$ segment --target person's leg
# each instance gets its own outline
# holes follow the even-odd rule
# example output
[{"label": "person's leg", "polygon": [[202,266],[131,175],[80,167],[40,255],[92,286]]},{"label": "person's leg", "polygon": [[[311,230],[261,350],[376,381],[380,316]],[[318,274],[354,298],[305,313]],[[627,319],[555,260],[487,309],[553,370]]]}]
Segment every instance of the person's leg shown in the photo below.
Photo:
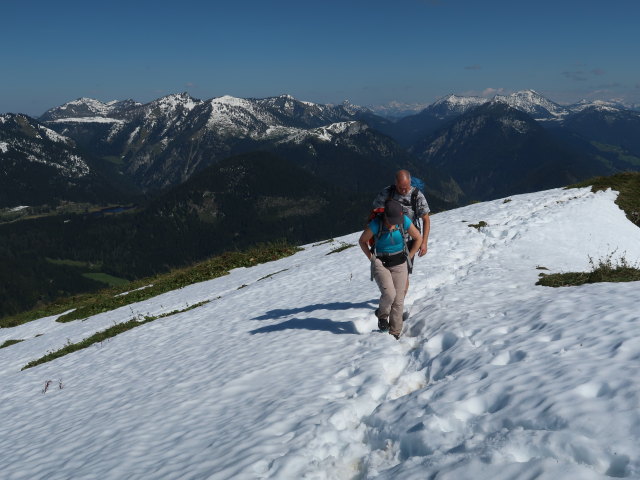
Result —
[{"label": "person's leg", "polygon": [[396,286],[395,288],[391,272],[382,263],[380,259],[376,259],[374,265],[374,278],[380,290],[381,294],[377,315],[379,319],[388,319],[391,311],[392,305],[396,296]]},{"label": "person's leg", "polygon": [[404,263],[388,269],[390,273],[395,289],[396,294],[391,305],[389,317],[389,322],[390,328],[389,333],[393,335],[397,338],[402,333],[403,321],[404,298],[406,289],[406,283],[408,280],[408,273],[407,264],[405,261]]}]

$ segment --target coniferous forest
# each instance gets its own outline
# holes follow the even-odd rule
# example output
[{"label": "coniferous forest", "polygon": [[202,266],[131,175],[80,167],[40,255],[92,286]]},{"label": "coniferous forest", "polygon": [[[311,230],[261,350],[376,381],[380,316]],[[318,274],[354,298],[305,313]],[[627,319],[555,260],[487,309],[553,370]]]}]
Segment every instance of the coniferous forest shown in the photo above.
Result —
[{"label": "coniferous forest", "polygon": [[[281,240],[296,244],[306,243],[357,230],[364,226],[373,192],[350,193],[340,188],[322,182],[307,172],[272,154],[253,153],[223,161],[189,181],[133,208],[114,213],[70,213],[0,224],[0,286],[0,318],[48,302],[58,297],[107,287],[106,278],[131,280],[167,271],[172,268],[183,266],[224,251],[244,249],[256,243]],[[287,179],[285,188],[281,178]]]}]

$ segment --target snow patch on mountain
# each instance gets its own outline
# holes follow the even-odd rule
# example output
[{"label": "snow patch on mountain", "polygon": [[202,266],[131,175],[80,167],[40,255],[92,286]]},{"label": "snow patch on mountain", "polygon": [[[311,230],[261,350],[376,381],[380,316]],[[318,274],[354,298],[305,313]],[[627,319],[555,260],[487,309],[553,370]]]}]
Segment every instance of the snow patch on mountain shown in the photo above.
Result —
[{"label": "snow patch on mountain", "polygon": [[187,111],[191,111],[198,105],[202,103],[201,101],[193,98],[184,92],[180,94],[175,94],[166,96],[151,103],[151,105],[160,107],[163,112],[172,112],[181,108]]},{"label": "snow patch on mountain", "polygon": [[570,113],[568,109],[548,100],[534,90],[526,90],[507,95],[496,95],[493,99],[493,101],[504,103],[512,107],[531,115],[536,119],[541,119],[558,118],[563,117]]},{"label": "snow patch on mountain", "polygon": [[350,121],[348,122],[340,122],[329,125],[325,127],[320,127],[311,131],[315,133],[320,137],[331,139],[336,136],[341,135],[352,135],[360,133],[368,129],[366,125],[361,122],[355,121]]},{"label": "snow patch on mountain", "polygon": [[268,112],[257,104],[248,100],[227,96],[210,99],[211,111],[207,123],[208,130],[216,130],[218,129],[227,134],[233,134],[255,138],[262,136],[271,126],[282,126],[281,122]]},{"label": "snow patch on mountain", "polygon": [[91,98],[83,97],[76,100],[69,102],[62,107],[82,106],[86,107],[91,111],[101,115],[107,115],[110,111],[110,106],[98,100],[93,99]]},{"label": "snow patch on mountain", "polygon": [[515,131],[521,134],[525,134],[530,131],[530,126],[524,121],[516,119],[503,116],[499,118],[500,124],[507,130]]},{"label": "snow patch on mountain", "polygon": [[61,174],[69,178],[78,178],[86,176],[90,173],[90,168],[82,158],[75,154],[69,154],[59,162],[52,162],[43,152],[36,148],[32,153],[27,153],[26,158],[28,161],[45,165],[52,167],[60,171]]},{"label": "snow patch on mountain", "polygon": [[127,143],[127,145],[131,145],[134,140],[138,134],[140,130],[140,127],[138,126],[133,130],[129,136]]},{"label": "snow patch on mountain", "polygon": [[7,153],[9,148],[9,144],[5,142],[0,142],[0,152],[5,153]]},{"label": "snow patch on mountain", "polygon": [[46,137],[55,142],[63,143],[71,145],[73,144],[73,141],[69,138],[62,135],[42,125],[38,124],[38,129],[45,134]]},{"label": "snow patch on mountain", "polygon": [[222,96],[214,98],[210,100],[211,104],[214,105],[218,104],[223,105],[228,105],[236,107],[247,109],[251,109],[252,103],[248,100],[227,95]]},{"label": "snow patch on mountain", "polygon": [[598,100],[590,101],[586,100],[582,100],[576,104],[572,105],[568,108],[574,113],[582,112],[587,109],[591,109],[599,111],[608,112],[618,112],[626,108],[625,107],[615,102],[606,101]]},{"label": "snow patch on mountain", "polygon": [[367,130],[368,126],[358,121],[350,121],[348,122],[339,122],[325,126],[311,129],[307,129],[277,126],[272,126],[268,128],[262,138],[265,139],[276,140],[276,144],[289,143],[294,143],[299,144],[311,139],[316,139],[321,141],[330,143],[335,142],[339,139],[345,139],[350,136],[355,135]]},{"label": "snow patch on mountain", "polygon": [[53,108],[47,111],[41,118],[44,121],[55,121],[61,119],[69,119],[78,123],[80,118],[88,118],[93,119],[87,121],[97,122],[96,118],[105,118],[112,117],[121,111],[141,105],[131,100],[120,101],[115,100],[104,103],[95,99],[84,97],[66,103],[58,107]]},{"label": "snow patch on mountain", "polygon": [[125,122],[124,120],[120,119],[105,117],[67,117],[55,119],[50,122],[55,123],[113,123],[124,124]]},{"label": "snow patch on mountain", "polygon": [[450,94],[438,100],[431,105],[435,107],[442,105],[445,105],[462,113],[468,110],[489,102],[489,100],[485,98],[472,96],[459,96],[454,94]]},{"label": "snow patch on mountain", "polygon": [[118,134],[124,129],[125,123],[126,122],[117,122],[113,124],[108,133],[106,139],[109,142],[113,141],[113,140],[116,136]]},{"label": "snow patch on mountain", "polygon": [[341,105],[344,110],[349,114],[351,115],[355,115],[362,112],[367,111],[367,109],[358,105],[352,104],[349,100],[344,100]]}]

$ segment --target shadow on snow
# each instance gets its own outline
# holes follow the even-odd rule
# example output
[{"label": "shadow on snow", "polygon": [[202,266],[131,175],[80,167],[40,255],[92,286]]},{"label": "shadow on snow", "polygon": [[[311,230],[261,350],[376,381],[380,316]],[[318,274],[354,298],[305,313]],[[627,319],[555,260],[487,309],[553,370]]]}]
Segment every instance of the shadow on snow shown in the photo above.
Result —
[{"label": "shadow on snow", "polygon": [[[301,329],[321,331],[326,331],[336,334],[359,334],[352,320],[340,322],[325,318],[319,318],[309,317],[307,318],[293,318],[276,325],[265,326],[248,332],[254,334],[274,332],[293,329]],[[370,309],[375,299],[370,301],[358,303],[343,302],[339,302],[324,304],[316,304],[290,309],[275,309],[267,312],[263,315],[253,318],[253,320],[273,320],[290,316],[301,313],[309,313],[318,310],[329,310]]]}]

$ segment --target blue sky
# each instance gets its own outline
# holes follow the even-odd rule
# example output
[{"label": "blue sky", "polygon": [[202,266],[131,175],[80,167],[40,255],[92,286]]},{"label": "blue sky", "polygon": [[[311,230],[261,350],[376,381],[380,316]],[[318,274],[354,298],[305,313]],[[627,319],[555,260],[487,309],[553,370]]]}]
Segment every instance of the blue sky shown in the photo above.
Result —
[{"label": "blue sky", "polygon": [[193,1],[119,1],[102,2],[37,0],[25,2],[6,2],[2,7],[2,48],[0,52],[0,112],[19,112],[37,116],[49,108],[86,95],[103,101],[131,98],[144,103],[165,95],[185,91],[200,100],[226,95],[260,98],[288,93],[299,99],[323,103],[339,103],[346,99],[358,105],[378,105],[392,101],[427,104],[449,93],[489,96],[531,88],[562,104],[583,99],[619,99],[640,104],[640,35],[638,27],[640,4],[637,0],[474,1],[466,0],[325,1],[321,2],[245,0]]}]

